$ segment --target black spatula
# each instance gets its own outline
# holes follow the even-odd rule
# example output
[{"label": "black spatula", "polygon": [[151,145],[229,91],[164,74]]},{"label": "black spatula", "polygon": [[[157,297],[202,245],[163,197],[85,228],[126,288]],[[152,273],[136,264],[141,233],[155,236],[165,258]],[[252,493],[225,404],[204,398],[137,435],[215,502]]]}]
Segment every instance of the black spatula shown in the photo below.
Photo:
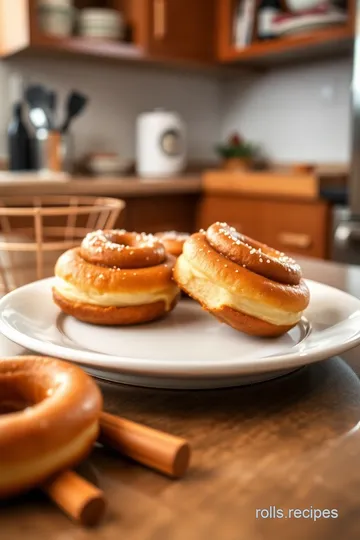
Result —
[{"label": "black spatula", "polygon": [[61,128],[61,132],[63,133],[67,132],[73,119],[79,115],[84,109],[88,101],[88,97],[78,92],[74,91],[69,94],[66,104],[66,114],[64,122]]}]

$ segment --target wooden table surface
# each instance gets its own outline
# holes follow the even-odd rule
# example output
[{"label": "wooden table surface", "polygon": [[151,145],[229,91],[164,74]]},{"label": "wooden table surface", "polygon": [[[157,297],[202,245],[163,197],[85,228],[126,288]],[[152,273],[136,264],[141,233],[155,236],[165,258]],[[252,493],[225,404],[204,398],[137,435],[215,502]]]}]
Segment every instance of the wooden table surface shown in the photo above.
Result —
[{"label": "wooden table surface", "polygon": [[[185,480],[173,481],[129,461],[116,457],[100,448],[95,450],[90,460],[82,466],[81,472],[103,488],[109,500],[108,514],[102,525],[95,529],[84,529],[68,520],[42,496],[36,493],[0,506],[0,540],[117,540],[121,539],[132,540],[284,540],[348,540],[360,538],[360,383],[358,377],[360,370],[359,348],[345,355],[347,363],[337,357],[309,366],[283,378],[257,385],[218,391],[161,391],[102,384],[107,410],[187,438],[193,446],[192,468]],[[341,267],[330,263],[302,262],[305,275],[350,292],[360,297],[360,268]],[[258,514],[269,515],[282,510],[284,518],[261,518]],[[334,517],[311,518],[320,513]],[[289,508],[293,514],[286,518]]]}]

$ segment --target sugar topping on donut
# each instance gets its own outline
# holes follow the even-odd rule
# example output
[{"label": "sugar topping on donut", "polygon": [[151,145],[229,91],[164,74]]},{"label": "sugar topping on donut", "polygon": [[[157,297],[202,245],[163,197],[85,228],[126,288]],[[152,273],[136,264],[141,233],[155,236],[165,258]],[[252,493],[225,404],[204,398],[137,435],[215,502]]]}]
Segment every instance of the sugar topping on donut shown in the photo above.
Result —
[{"label": "sugar topping on donut", "polygon": [[166,259],[166,253],[163,244],[153,235],[144,233],[128,232],[122,229],[117,230],[98,230],[88,234],[81,243],[80,252],[82,257],[90,263],[99,264],[109,267],[124,269],[125,268],[143,268],[160,264]]},{"label": "sugar topping on donut", "polygon": [[254,240],[239,232],[233,227],[224,222],[216,222],[208,228],[205,234],[210,245],[220,253],[234,262],[258,274],[278,282],[289,284],[298,284],[301,278],[301,269],[294,259],[277,250],[259,242]]},{"label": "sugar topping on donut", "polygon": [[288,331],[299,322],[309,302],[309,290],[301,275],[301,268],[292,258],[277,250],[250,238],[223,222],[216,222],[206,230],[191,235],[184,245],[182,254],[178,257],[174,271],[174,279],[183,290],[221,321],[240,331],[257,336],[279,336]]},{"label": "sugar topping on donut", "polygon": [[172,271],[176,260],[166,250],[160,239],[146,233],[128,232],[120,228],[119,230],[99,230],[88,234],[81,243],[80,247],[69,250],[60,256],[55,267],[56,280],[53,290],[53,300],[64,312],[74,316],[83,321],[95,324],[115,325],[135,324],[156,319],[171,311],[176,304],[180,291],[172,279]]}]

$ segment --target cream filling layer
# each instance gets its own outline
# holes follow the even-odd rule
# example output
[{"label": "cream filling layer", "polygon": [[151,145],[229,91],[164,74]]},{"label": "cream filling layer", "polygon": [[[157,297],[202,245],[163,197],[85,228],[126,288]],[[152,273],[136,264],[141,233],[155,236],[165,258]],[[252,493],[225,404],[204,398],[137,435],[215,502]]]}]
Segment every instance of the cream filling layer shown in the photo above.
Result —
[{"label": "cream filling layer", "polygon": [[56,276],[55,281],[55,289],[65,298],[71,301],[88,304],[91,304],[102,307],[120,307],[135,306],[154,303],[158,301],[164,301],[167,311],[170,310],[171,305],[179,290],[175,284],[171,284],[165,289],[156,292],[148,293],[101,293],[95,290],[87,292],[82,291],[72,284]]},{"label": "cream filling layer", "polygon": [[89,448],[91,447],[92,443],[96,438],[99,430],[98,420],[84,430],[73,440],[61,447],[46,454],[39,454],[38,458],[27,460],[25,451],[24,461],[17,463],[6,463],[3,467],[0,462],[0,492],[8,487],[9,490],[13,489],[16,490],[18,485],[36,482],[40,477],[43,478],[62,468],[73,461],[73,455],[77,458]]},{"label": "cream filling layer", "polygon": [[183,254],[177,261],[177,271],[181,276],[181,282],[185,286],[189,293],[194,293],[194,296],[202,301],[211,309],[218,309],[222,306],[228,306],[236,310],[278,326],[296,324],[302,316],[302,312],[290,312],[264,304],[261,304],[248,298],[238,295],[232,293],[226,289],[211,282],[211,286],[209,286],[209,279],[189,262]]}]

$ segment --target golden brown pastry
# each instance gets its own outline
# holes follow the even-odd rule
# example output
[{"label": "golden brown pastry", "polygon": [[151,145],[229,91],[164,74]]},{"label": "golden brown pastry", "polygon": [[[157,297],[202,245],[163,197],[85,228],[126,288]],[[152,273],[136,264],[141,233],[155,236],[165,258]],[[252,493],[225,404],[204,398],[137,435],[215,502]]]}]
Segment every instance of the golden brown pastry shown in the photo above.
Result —
[{"label": "golden brown pastry", "polygon": [[0,414],[0,499],[19,493],[39,484],[57,472],[73,467],[82,461],[90,451],[99,431],[99,419],[102,406],[102,398],[100,392],[90,376],[75,366],[52,358],[24,356],[0,359],[0,412],[9,414]]},{"label": "golden brown pastry", "polygon": [[274,249],[241,234],[225,223],[215,223],[205,231],[194,234],[185,242],[182,254],[177,260],[174,272],[174,279],[183,290],[219,319],[236,329],[251,335],[264,336],[278,336],[285,333],[297,324],[309,302],[309,289],[302,278],[300,266],[292,259]]},{"label": "golden brown pastry", "polygon": [[141,323],[156,319],[171,311],[177,303],[180,291],[172,279],[172,272],[176,259],[166,252],[162,243],[155,236],[120,230],[98,231],[88,234],[79,248],[69,250],[59,257],[55,269],[56,280],[53,289],[53,297],[56,304],[66,313],[88,323],[103,325],[127,325]]},{"label": "golden brown pastry", "polygon": [[168,231],[164,232],[159,232],[154,235],[159,238],[164,245],[167,252],[176,257],[180,256],[182,252],[184,243],[190,236],[188,233],[183,233],[175,231]]}]

